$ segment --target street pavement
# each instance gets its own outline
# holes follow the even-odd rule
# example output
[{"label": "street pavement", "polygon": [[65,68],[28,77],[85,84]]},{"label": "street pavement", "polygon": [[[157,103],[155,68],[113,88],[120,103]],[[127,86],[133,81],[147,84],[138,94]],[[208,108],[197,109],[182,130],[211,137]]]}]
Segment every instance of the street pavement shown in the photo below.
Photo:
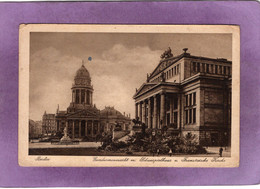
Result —
[{"label": "street pavement", "polygon": [[[207,148],[206,149],[209,154],[219,154],[219,151],[220,147],[209,147]],[[231,155],[231,151],[230,147],[227,147],[225,150],[225,147],[221,147],[223,148],[222,157],[230,157]]]},{"label": "street pavement", "polygon": [[99,148],[97,147],[101,146],[101,142],[81,142],[78,144],[71,144],[67,145],[61,144],[52,144],[49,142],[41,142],[39,143],[29,143],[29,148],[32,149],[37,149],[41,148],[39,149],[48,148]]}]

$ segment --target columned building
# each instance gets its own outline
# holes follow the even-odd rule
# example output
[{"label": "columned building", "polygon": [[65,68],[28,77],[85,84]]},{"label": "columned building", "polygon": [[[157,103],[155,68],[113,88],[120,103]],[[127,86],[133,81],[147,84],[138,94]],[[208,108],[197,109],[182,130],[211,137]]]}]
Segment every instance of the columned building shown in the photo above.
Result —
[{"label": "columned building", "polygon": [[127,116],[124,112],[124,115],[115,109],[114,107],[106,106],[105,109],[101,110],[101,124],[104,129],[104,131],[108,133],[112,132],[114,128],[118,125],[120,125],[122,130],[125,131],[131,130],[130,125],[131,127],[131,123],[130,114],[128,115]]},{"label": "columned building", "polygon": [[[96,108],[95,104],[93,104],[93,92],[94,90],[91,84],[91,78],[89,73],[83,64],[80,69],[76,73],[74,78],[74,82],[71,89],[72,97],[71,102],[69,106],[66,111],[60,111],[58,107],[56,115],[57,132],[58,130],[61,134],[66,126],[67,127],[68,135],[72,138],[96,137],[96,136],[105,132],[104,128],[107,122],[110,122],[110,117],[103,116],[100,110]],[[122,116],[116,120],[119,123],[123,123],[127,122],[127,124],[131,122],[130,118],[124,117],[126,116]]]},{"label": "columned building", "polygon": [[186,52],[189,49],[183,49],[184,51],[181,55],[173,56],[170,48],[161,55],[161,60],[152,73],[147,75],[147,80],[136,92],[133,98],[135,99],[135,117],[147,125],[148,128],[159,130],[163,128],[174,135],[185,135],[189,133],[196,135],[199,143],[203,145],[213,146],[222,145],[230,145],[231,117],[231,61],[222,58],[216,59],[194,56]]}]

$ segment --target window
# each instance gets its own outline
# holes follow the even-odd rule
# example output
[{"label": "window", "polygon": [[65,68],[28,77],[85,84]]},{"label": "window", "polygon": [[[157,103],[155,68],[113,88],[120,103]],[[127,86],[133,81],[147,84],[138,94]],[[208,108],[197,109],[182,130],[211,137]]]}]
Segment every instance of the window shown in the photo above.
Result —
[{"label": "window", "polygon": [[191,117],[192,113],[192,109],[189,109],[189,123],[192,123],[192,115]]},{"label": "window", "polygon": [[226,66],[224,66],[224,75],[226,75]]},{"label": "window", "polygon": [[174,68],[175,76],[177,74],[176,65]]},{"label": "window", "polygon": [[177,125],[178,119],[177,121],[178,117],[177,114],[178,116],[177,112],[174,112],[173,116],[174,115],[173,123],[176,123]]},{"label": "window", "polygon": [[229,66],[228,69],[228,75],[231,75],[231,70]]},{"label": "window", "polygon": [[78,105],[79,101],[79,90],[76,90],[76,102]]},{"label": "window", "polygon": [[202,63],[202,72],[205,72],[205,65],[206,64]]},{"label": "window", "polygon": [[83,90],[85,89],[81,90],[81,103],[84,103],[85,99],[85,90]]},{"label": "window", "polygon": [[177,65],[177,74],[179,74],[179,65]]},{"label": "window", "polygon": [[196,105],[196,93],[193,93],[193,105]]},{"label": "window", "polygon": [[188,110],[185,110],[185,113],[186,117],[185,115],[186,119],[186,124],[188,124]]},{"label": "window", "polygon": [[219,66],[219,74],[222,74],[222,66]]},{"label": "window", "polygon": [[189,106],[193,105],[192,104],[192,94],[189,94]]},{"label": "window", "polygon": [[215,74],[218,74],[218,65],[215,65]]},{"label": "window", "polygon": [[214,73],[213,71],[213,67],[214,67],[212,63],[211,66],[211,71],[209,72]]},{"label": "window", "polygon": [[193,113],[193,123],[196,123],[196,108],[192,109]]},{"label": "window", "polygon": [[186,102],[185,111],[185,123],[187,124],[191,124],[196,123],[196,92],[193,92],[193,93],[185,95]]},{"label": "window", "polygon": [[200,72],[200,63],[197,63],[197,71]]},{"label": "window", "polygon": [[209,64],[206,64],[206,72],[209,73]]},{"label": "window", "polygon": [[173,109],[177,109],[178,107],[178,98],[174,98]]},{"label": "window", "polygon": [[193,62],[193,71],[196,72],[196,62]]}]

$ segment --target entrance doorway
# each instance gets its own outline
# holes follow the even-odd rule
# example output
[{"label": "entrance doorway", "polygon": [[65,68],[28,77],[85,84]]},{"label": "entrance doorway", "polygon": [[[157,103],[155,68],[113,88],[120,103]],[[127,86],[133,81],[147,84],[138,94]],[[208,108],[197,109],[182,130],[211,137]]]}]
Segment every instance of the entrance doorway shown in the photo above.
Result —
[{"label": "entrance doorway", "polygon": [[82,120],[84,121],[81,121],[81,136],[84,137],[85,135],[85,131],[86,121]]},{"label": "entrance doorway", "polygon": [[166,118],[166,125],[169,126],[170,124],[170,113],[167,113]]},{"label": "entrance doorway", "polygon": [[211,133],[211,142],[212,146],[218,146],[219,142],[219,137],[218,133]]}]

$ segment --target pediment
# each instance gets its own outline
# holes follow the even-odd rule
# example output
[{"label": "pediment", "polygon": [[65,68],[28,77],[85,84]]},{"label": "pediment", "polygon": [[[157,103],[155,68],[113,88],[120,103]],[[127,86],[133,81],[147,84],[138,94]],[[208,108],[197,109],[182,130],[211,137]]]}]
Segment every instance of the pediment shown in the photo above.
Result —
[{"label": "pediment", "polygon": [[140,94],[144,93],[149,90],[157,84],[154,83],[146,83],[142,85],[139,90],[137,90],[136,94],[133,96],[136,96]]},{"label": "pediment", "polygon": [[177,56],[179,57],[172,57],[168,59],[160,61],[160,62],[153,72],[151,73],[150,78],[154,77],[156,75],[171,65],[183,57],[181,56]]}]

